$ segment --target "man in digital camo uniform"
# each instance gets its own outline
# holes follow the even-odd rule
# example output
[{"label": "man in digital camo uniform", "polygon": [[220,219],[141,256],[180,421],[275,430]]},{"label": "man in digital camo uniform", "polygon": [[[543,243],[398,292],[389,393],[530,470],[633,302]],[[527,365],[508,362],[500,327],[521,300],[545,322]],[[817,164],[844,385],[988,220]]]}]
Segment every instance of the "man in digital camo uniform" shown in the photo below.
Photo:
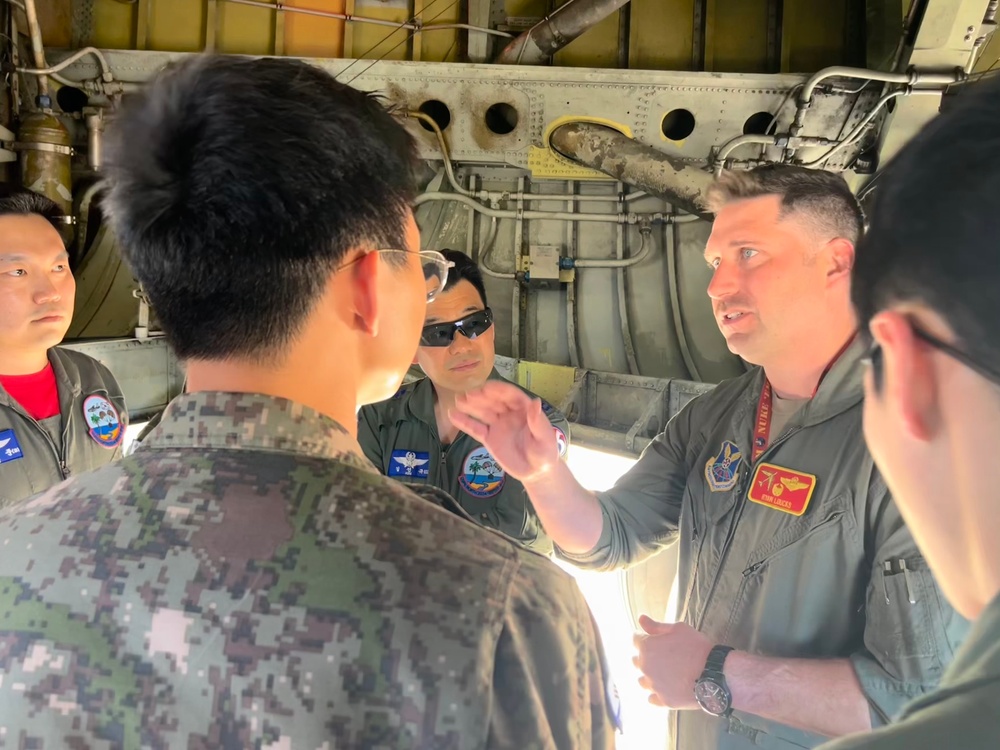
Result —
[{"label": "man in digital camo uniform", "polygon": [[614,733],[599,642],[585,603],[571,579],[545,559],[420,497],[375,472],[355,441],[355,409],[394,393],[416,348],[425,305],[446,281],[447,263],[438,253],[421,253],[412,212],[414,142],[374,99],[305,64],[287,60],[208,57],[179,62],[126,105],[109,139],[107,210],[128,262],[147,293],[177,354],[187,362],[188,393],[170,403],[159,425],[133,455],[0,514],[0,723],[2,743],[17,747],[428,748],[612,748]]},{"label": "man in digital camo uniform", "polygon": [[[457,396],[490,380],[504,380],[495,367],[495,330],[481,274],[475,263],[464,253],[448,249],[442,253],[452,264],[445,290],[429,304],[416,360],[427,377],[403,386],[391,399],[361,408],[358,419],[358,440],[367,457],[386,475],[418,487],[425,484],[447,491],[478,523],[498,530],[534,550],[546,554],[553,550],[521,483],[508,475],[482,444],[455,427],[448,416]],[[565,455],[569,445],[569,425],[563,414],[543,400],[541,404],[557,438],[560,456]]]}]

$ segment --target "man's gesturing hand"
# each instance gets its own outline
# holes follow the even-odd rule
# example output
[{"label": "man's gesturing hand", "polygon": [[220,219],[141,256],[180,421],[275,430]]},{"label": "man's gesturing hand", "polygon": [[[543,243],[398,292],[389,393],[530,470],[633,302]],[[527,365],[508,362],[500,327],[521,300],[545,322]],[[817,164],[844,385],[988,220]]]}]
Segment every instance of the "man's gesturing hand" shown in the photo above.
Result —
[{"label": "man's gesturing hand", "polygon": [[526,484],[543,476],[560,461],[555,431],[542,410],[540,401],[532,398],[512,384],[498,381],[489,381],[480,388],[459,396],[456,401],[456,408],[448,414],[454,425],[464,432],[483,444],[508,474]]},{"label": "man's gesturing hand", "polygon": [[638,621],[645,633],[633,637],[639,655],[632,661],[643,674],[639,681],[640,685],[651,693],[649,700],[652,704],[680,710],[699,708],[694,692],[695,683],[703,672],[712,644],[708,638],[687,624],[681,623],[672,624],[660,623],[644,615]]}]

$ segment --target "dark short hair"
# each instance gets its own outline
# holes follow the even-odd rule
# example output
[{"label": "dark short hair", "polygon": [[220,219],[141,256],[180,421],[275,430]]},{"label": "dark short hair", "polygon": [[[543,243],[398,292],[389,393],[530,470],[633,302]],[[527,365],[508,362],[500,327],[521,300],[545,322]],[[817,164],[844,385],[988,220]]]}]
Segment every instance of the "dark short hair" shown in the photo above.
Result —
[{"label": "dark short hair", "polygon": [[787,164],[767,164],[748,171],[730,171],[723,173],[709,189],[707,199],[711,212],[718,213],[726,204],[735,201],[772,195],[781,197],[782,215],[794,212],[805,214],[831,238],[843,238],[857,244],[864,229],[864,217],[862,209],[846,182],[839,174]]},{"label": "dark short hair", "polygon": [[869,228],[853,268],[852,297],[865,335],[873,315],[897,303],[915,302],[932,308],[947,321],[957,337],[960,347],[984,364],[1000,370],[1000,333],[996,328],[1000,313],[1000,130],[1000,77],[965,85],[952,106],[927,125],[886,167],[879,180]]},{"label": "dark short hair", "polygon": [[[338,82],[321,69],[296,60],[207,55],[190,58],[169,67],[125,105],[108,132],[105,208],[125,258],[148,295],[163,329],[181,358],[274,360],[299,331],[333,271],[352,247],[405,248],[409,208],[415,195],[414,172],[416,153],[413,139],[375,97]],[[406,263],[403,257],[384,253],[385,262]]]},{"label": "dark short hair", "polygon": [[469,282],[476,289],[480,296],[484,307],[488,306],[487,297],[482,275],[478,266],[469,256],[462,252],[454,250],[446,249],[442,253],[448,261],[454,262],[454,267],[449,269],[448,279],[445,287],[445,291],[452,289],[458,282],[463,280]]},{"label": "dark short hair", "polygon": [[10,183],[0,183],[0,216],[11,215],[38,215],[45,219],[57,229],[61,230],[64,225],[62,221],[64,215],[62,209],[53,201],[44,195]]}]

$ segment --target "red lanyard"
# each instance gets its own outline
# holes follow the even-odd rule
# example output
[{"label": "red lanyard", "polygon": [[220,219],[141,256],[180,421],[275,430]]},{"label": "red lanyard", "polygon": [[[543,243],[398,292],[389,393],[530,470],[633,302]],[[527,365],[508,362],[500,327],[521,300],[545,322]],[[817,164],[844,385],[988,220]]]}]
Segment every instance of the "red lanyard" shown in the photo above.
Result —
[{"label": "red lanyard", "polygon": [[770,427],[772,415],[772,387],[766,378],[759,400],[753,441],[752,462],[756,463],[766,449],[769,439]]},{"label": "red lanyard", "polygon": [[[766,377],[759,399],[753,441],[752,462],[756,463],[766,450],[770,439],[770,431],[773,409],[773,389]],[[811,397],[815,397],[822,382],[834,365],[855,340],[855,333],[838,352],[823,371]]]}]

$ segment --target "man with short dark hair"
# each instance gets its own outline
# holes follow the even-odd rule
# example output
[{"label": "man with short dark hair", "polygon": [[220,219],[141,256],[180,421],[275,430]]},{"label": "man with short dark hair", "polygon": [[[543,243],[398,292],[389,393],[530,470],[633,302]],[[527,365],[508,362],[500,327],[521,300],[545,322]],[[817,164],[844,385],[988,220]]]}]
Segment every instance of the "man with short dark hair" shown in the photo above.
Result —
[{"label": "man with short dark hair", "polygon": [[45,490],[72,475],[98,468],[119,457],[128,417],[122,392],[110,370],[83,353],[58,347],[69,327],[74,313],[75,283],[69,264],[69,257],[58,229],[61,210],[49,198],[25,189],[4,185],[0,187],[0,508],[15,503]]},{"label": "man with short dark hair", "polygon": [[679,545],[679,623],[667,625],[642,616],[637,663],[654,702],[673,708],[672,746],[684,750],[814,747],[831,737],[886,723],[910,697],[932,689],[968,626],[943,600],[862,441],[861,346],[850,301],[849,279],[863,220],[860,209],[840,176],[791,166],[770,166],[723,177],[710,194],[716,215],[704,258],[714,271],[708,290],[718,324],[731,351],[758,366],[686,405],[610,492],[592,493],[582,488],[557,458],[536,403],[501,383],[491,383],[459,399],[455,423],[488,447],[510,475],[520,478],[561,556],[581,566],[608,569],[634,563],[676,541]]},{"label": "man with short dark hair", "polygon": [[[953,104],[910,142],[886,168],[880,180],[871,227],[860,249],[853,279],[853,297],[868,350],[869,371],[865,379],[865,432],[871,451],[949,601],[975,625],[942,679],[939,689],[908,704],[893,726],[824,746],[824,750],[996,750],[1000,745],[1000,503],[991,451],[1000,441],[1000,255],[997,243],[1000,231],[1000,78],[992,77],[957,95]],[[899,578],[890,581],[889,596],[906,595]]]},{"label": "man with short dark hair", "polygon": [[[498,530],[535,551],[548,555],[553,549],[520,482],[509,476],[481,444],[454,426],[450,418],[457,396],[490,380],[503,380],[495,367],[495,330],[481,274],[473,260],[460,251],[446,250],[442,253],[452,265],[445,290],[429,304],[415,361],[428,377],[403,386],[390,400],[363,407],[359,413],[359,442],[368,457],[384,474],[409,484],[435,486],[449,493],[478,523]],[[561,455],[565,455],[569,444],[569,424],[563,415],[544,400],[541,405],[559,442]]]},{"label": "man with short dark hair", "polygon": [[585,603],[571,579],[549,562],[378,475],[355,441],[357,405],[383,399],[397,388],[416,348],[426,305],[445,285],[449,263],[437,252],[421,252],[413,215],[415,143],[377,100],[300,61],[207,56],[179,61],[126,103],[108,135],[106,208],[124,256],[148,295],[166,335],[186,364],[187,392],[169,404],[160,423],[133,455],[111,466],[76,478],[0,517],[0,643],[0,721],[6,742],[38,747],[505,748],[611,748],[614,739],[600,646]]}]

